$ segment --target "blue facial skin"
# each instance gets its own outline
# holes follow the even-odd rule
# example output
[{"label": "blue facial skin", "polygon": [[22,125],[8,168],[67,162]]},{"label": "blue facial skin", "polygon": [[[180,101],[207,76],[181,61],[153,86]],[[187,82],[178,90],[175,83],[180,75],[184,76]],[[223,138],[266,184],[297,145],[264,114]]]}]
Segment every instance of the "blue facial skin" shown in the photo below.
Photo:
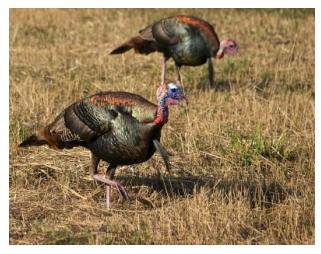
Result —
[{"label": "blue facial skin", "polygon": [[168,97],[173,98],[171,99],[180,100],[183,96],[183,91],[181,87],[172,87],[168,89]]}]

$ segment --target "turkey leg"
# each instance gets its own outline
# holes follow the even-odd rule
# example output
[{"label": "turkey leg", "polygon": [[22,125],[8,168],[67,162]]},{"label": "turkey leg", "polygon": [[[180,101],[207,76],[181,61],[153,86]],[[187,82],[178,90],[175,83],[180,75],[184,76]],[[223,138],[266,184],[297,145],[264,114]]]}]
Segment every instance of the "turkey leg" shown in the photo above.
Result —
[{"label": "turkey leg", "polygon": [[211,58],[208,58],[208,74],[209,84],[211,88],[215,87],[216,85],[215,86],[214,75],[214,69],[213,65],[212,60]]},{"label": "turkey leg", "polygon": [[164,84],[165,80],[166,64],[166,63],[169,58],[166,56],[164,54],[162,59],[161,66],[161,84]]},{"label": "turkey leg", "polygon": [[166,65],[166,61],[165,57],[163,57],[161,65],[161,84],[164,84],[165,78]]},{"label": "turkey leg", "polygon": [[[111,180],[109,176],[101,174],[96,174],[92,177],[96,180],[104,183],[107,185],[106,188],[107,195],[109,191],[110,193],[110,189],[109,189],[111,186],[116,188],[125,200],[128,201],[129,199],[129,197],[126,190],[125,189],[120,183],[114,180]],[[105,198],[110,199],[110,195]],[[107,199],[107,206],[109,202]]]},{"label": "turkey leg", "polygon": [[181,67],[177,65],[175,65],[176,69],[176,81],[180,83],[178,84],[182,84],[181,80],[180,69]]},{"label": "turkey leg", "polygon": [[91,167],[90,165],[91,173],[92,177],[96,180],[102,182],[106,184],[106,204],[108,209],[110,208],[111,186],[116,187],[119,192],[126,201],[130,200],[129,199],[127,192],[123,186],[118,182],[110,179],[114,177],[116,166],[110,164],[107,170],[107,175],[102,174],[98,174],[97,167],[99,163],[100,159],[98,158],[93,154],[91,154]]}]

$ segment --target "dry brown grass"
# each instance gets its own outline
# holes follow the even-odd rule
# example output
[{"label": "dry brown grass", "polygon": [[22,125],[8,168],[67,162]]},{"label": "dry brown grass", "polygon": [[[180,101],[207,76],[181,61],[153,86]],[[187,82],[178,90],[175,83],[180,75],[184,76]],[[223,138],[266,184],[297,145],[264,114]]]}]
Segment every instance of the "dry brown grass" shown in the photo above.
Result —
[{"label": "dry brown grass", "polygon": [[[20,9],[10,11],[10,244],[252,244],[313,244],[315,233],[314,202],[314,10],[214,10],[198,9],[126,10],[99,9],[67,10]],[[179,107],[171,109],[169,122],[163,130],[162,142],[173,155],[171,159],[173,167],[171,175],[166,174],[161,159],[156,156],[144,164],[118,168],[116,177],[125,183],[131,198],[131,203],[124,203],[114,191],[113,209],[106,212],[103,187],[96,184],[88,176],[89,152],[80,148],[69,151],[55,151],[45,147],[18,149],[17,144],[30,133],[47,123],[65,107],[83,96],[103,90],[123,90],[138,93],[154,102],[159,74],[160,55],[141,56],[131,53],[121,56],[108,56],[109,51],[152,21],[177,13],[186,13],[202,17],[215,25],[220,38],[232,37],[245,46],[237,56],[216,62],[216,77],[220,85],[220,91],[202,91],[202,87],[206,82],[206,66],[195,68],[184,67],[182,71],[186,93],[190,101],[188,113]],[[157,168],[164,172],[164,186],[155,177]],[[173,75],[173,63],[168,71]]]}]

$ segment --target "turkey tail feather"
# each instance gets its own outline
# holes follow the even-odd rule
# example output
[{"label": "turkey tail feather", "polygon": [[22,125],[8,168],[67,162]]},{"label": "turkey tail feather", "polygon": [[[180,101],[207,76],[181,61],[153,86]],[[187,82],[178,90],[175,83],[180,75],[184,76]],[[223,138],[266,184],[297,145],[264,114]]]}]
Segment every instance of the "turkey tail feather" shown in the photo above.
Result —
[{"label": "turkey tail feather", "polygon": [[23,147],[36,146],[40,146],[48,143],[45,140],[39,139],[37,135],[35,134],[32,135],[27,138],[21,143],[20,142],[19,147]]},{"label": "turkey tail feather", "polygon": [[121,45],[109,53],[112,54],[121,54],[126,52],[133,48],[133,44],[132,46],[131,40],[129,41],[128,41],[125,43]]},{"label": "turkey tail feather", "polygon": [[155,42],[153,41],[146,40],[139,36],[137,36],[130,39],[130,40],[124,43],[109,53],[112,54],[121,54],[126,52],[133,48],[134,48],[135,52],[137,52],[141,54],[148,54],[153,52],[157,50],[155,44]]}]

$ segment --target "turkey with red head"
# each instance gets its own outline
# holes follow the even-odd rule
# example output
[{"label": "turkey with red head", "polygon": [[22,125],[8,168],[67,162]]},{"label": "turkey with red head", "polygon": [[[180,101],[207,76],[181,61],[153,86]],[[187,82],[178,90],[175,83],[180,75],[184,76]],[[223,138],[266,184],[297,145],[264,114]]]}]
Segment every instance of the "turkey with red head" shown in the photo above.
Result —
[{"label": "turkey with red head", "polygon": [[181,83],[180,70],[181,66],[198,66],[208,62],[208,75],[209,83],[213,88],[214,84],[214,70],[212,62],[212,57],[221,59],[226,54],[235,54],[238,50],[238,45],[234,40],[228,39],[220,41],[213,27],[208,22],[196,17],[184,15],[179,15],[162,19],[139,31],[138,35],[133,37],[112,51],[110,54],[121,54],[133,48],[138,53],[146,55],[155,52],[159,52],[163,53],[161,72],[161,84],[165,79],[166,61],[171,58],[174,60],[176,68],[176,79]]},{"label": "turkey with red head", "polygon": [[[116,187],[126,201],[128,199],[128,195],[124,187],[118,182],[113,179],[117,165],[128,165],[140,163],[147,161],[153,155],[155,151],[158,151],[165,163],[167,170],[169,170],[169,156],[165,149],[160,142],[161,131],[169,116],[169,106],[178,104],[185,99],[181,85],[177,83],[168,83],[164,82],[157,90],[157,96],[158,104],[156,105],[138,95],[126,92],[103,92],[85,98],[69,106],[58,115],[53,122],[48,125],[26,139],[18,146],[22,147],[48,145],[52,148],[59,149],[70,149],[77,146],[85,147],[91,151],[91,173],[94,179],[105,183],[107,188],[107,205],[109,208],[109,198],[110,186]],[[98,173],[97,169],[100,159],[109,163],[106,175]]]}]

